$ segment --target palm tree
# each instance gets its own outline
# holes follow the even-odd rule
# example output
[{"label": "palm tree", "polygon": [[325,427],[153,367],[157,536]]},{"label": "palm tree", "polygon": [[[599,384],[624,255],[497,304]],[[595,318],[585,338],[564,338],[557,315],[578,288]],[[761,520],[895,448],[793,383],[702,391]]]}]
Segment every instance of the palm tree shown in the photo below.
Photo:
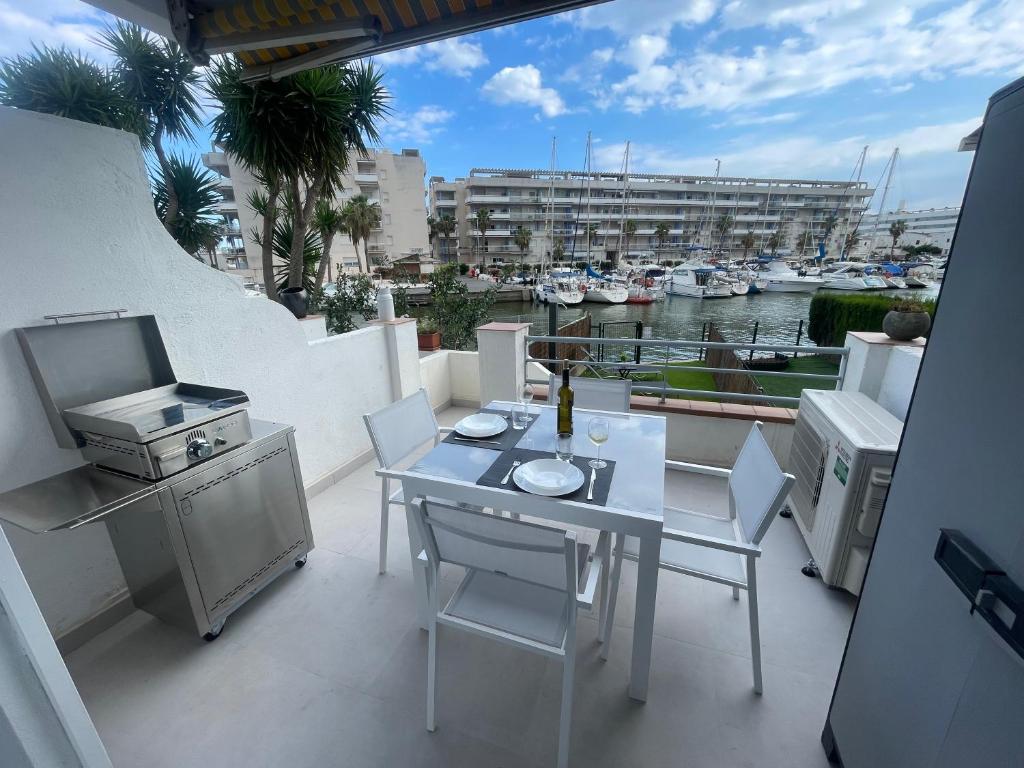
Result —
[{"label": "palm tree", "polygon": [[745,260],[750,249],[754,247],[755,243],[755,238],[752,230],[748,229],[746,233],[740,238],[740,244],[743,248],[743,259]]},{"label": "palm tree", "polygon": [[852,249],[858,245],[861,240],[861,237],[858,231],[855,229],[846,235],[844,242],[844,253],[848,254]]},{"label": "palm tree", "polygon": [[449,239],[456,229],[457,225],[456,219],[449,214],[444,214],[437,219],[434,224],[437,234],[444,236],[444,255],[443,259],[446,263],[449,259],[450,244]]},{"label": "palm tree", "polygon": [[655,235],[658,245],[659,253],[658,258],[659,264],[665,245],[670,237],[670,228],[668,224],[664,222],[660,222],[655,229]]},{"label": "palm tree", "polygon": [[108,26],[100,35],[98,43],[114,56],[112,72],[118,79],[125,94],[139,105],[150,127],[149,135],[152,147],[166,184],[164,192],[167,201],[162,220],[166,229],[173,234],[175,218],[178,214],[179,202],[172,181],[174,174],[163,146],[164,139],[194,141],[194,130],[202,123],[199,93],[201,75],[195,64],[176,42],[156,37],[136,25],[118,20],[113,27]]},{"label": "palm tree", "polygon": [[216,208],[221,199],[215,175],[201,167],[195,159],[187,159],[173,154],[165,159],[166,166],[161,166],[152,178],[155,211],[163,222],[173,200],[177,207],[177,214],[169,222],[169,232],[186,252],[194,256],[219,240],[222,225]]},{"label": "palm tree", "polygon": [[342,211],[336,208],[327,199],[321,199],[314,208],[313,219],[313,227],[319,234],[321,242],[321,257],[314,286],[318,290],[324,283],[325,274],[328,282],[332,281],[330,252],[335,234],[347,231]]},{"label": "palm tree", "polygon": [[767,243],[773,258],[774,258],[778,249],[785,245],[785,236],[782,230],[775,230],[769,237]]},{"label": "palm tree", "polygon": [[382,82],[382,73],[371,64],[322,66],[275,80],[242,81],[242,65],[234,58],[224,57],[211,65],[207,87],[210,95],[219,101],[223,111],[212,119],[213,139],[231,153],[264,182],[268,191],[268,205],[263,224],[263,266],[265,276],[273,272],[273,257],[270,234],[277,219],[277,199],[285,191],[294,199],[288,289],[296,289],[302,286],[302,252],[317,200],[334,196],[352,151],[365,152],[367,143],[379,142],[378,121],[388,114],[387,95]]},{"label": "palm tree", "polygon": [[807,248],[814,245],[814,236],[809,230],[805,230],[800,236],[797,241],[797,246],[800,252],[801,257],[802,257]]},{"label": "palm tree", "polygon": [[637,221],[628,218],[623,224],[623,232],[625,236],[625,242],[624,253],[628,258],[630,239],[637,233]]},{"label": "palm tree", "polygon": [[[368,240],[372,230],[380,225],[381,217],[381,209],[378,203],[370,201],[368,197],[362,194],[351,197],[342,210],[341,215],[344,226],[353,244],[359,264],[359,271],[363,272],[365,263],[367,274],[369,271]],[[363,241],[365,258],[360,258],[358,244]]]},{"label": "palm tree", "polygon": [[728,214],[722,214],[717,220],[715,224],[715,229],[719,237],[719,247],[721,247],[727,235],[733,228],[734,220],[732,216]]},{"label": "palm tree", "polygon": [[889,227],[889,232],[892,242],[890,249],[890,259],[892,258],[895,247],[898,241],[907,230],[907,224],[905,220],[900,219],[891,223]]},{"label": "palm tree", "polygon": [[[486,251],[486,232],[490,225],[490,211],[484,207],[476,211],[474,224],[480,233],[481,237],[481,250]],[[486,258],[484,255],[480,263],[486,266]]]},{"label": "palm tree", "polygon": [[432,216],[427,215],[427,222],[428,244],[430,249],[430,253],[432,260],[434,257],[434,243],[438,233],[437,224],[437,220]]},{"label": "palm tree", "polygon": [[520,225],[515,231],[514,236],[514,241],[520,252],[520,271],[522,271],[525,260],[525,254],[529,249],[532,235],[532,231]]},{"label": "palm tree", "polygon": [[148,141],[148,126],[140,106],[125,93],[122,84],[114,74],[84,57],[62,47],[55,49],[44,46],[40,48],[34,47],[31,55],[6,58],[0,64],[0,104],[136,133],[145,146]]}]

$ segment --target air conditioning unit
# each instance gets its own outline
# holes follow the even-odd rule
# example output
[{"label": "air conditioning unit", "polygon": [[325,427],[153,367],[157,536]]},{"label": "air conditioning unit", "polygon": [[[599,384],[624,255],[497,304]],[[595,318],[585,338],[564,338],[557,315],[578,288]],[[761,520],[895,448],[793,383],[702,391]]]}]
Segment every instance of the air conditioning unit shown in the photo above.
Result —
[{"label": "air conditioning unit", "polygon": [[904,424],[863,393],[803,390],[789,460],[789,469],[796,477],[789,499],[790,508],[825,584],[859,594],[880,515],[888,491],[895,454]]}]

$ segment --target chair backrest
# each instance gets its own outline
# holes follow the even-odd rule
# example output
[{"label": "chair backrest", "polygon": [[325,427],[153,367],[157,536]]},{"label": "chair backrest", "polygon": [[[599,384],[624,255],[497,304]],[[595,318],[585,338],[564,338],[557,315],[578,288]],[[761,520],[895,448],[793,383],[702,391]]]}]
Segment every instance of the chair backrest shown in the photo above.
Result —
[{"label": "chair backrest", "polygon": [[[582,377],[570,377],[570,385],[574,392],[574,407],[624,413],[629,412],[632,381],[628,379],[601,379]],[[555,405],[560,378],[552,373],[549,378],[549,402]]]},{"label": "chair backrest", "polygon": [[574,533],[436,501],[420,499],[416,505],[416,519],[428,558],[434,567],[443,562],[499,574],[535,584],[567,591],[576,598],[576,538]]},{"label": "chair backrest", "polygon": [[742,531],[748,542],[758,545],[784,501],[794,478],[781,470],[761,432],[761,422],[755,422],[736,460],[729,479],[730,514],[734,518],[738,518]]},{"label": "chair backrest", "polygon": [[437,440],[439,429],[425,389],[420,390],[373,413],[363,416],[375,452],[382,468],[390,468],[412,453],[415,449],[429,440]]}]

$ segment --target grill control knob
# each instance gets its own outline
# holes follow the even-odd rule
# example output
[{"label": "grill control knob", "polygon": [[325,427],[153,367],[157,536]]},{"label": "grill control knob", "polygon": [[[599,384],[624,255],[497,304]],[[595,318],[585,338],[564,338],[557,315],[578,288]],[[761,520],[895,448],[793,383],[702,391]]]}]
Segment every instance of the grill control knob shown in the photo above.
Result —
[{"label": "grill control knob", "polygon": [[186,450],[188,456],[193,459],[206,459],[213,455],[214,449],[210,442],[205,439],[197,439],[189,443]]}]

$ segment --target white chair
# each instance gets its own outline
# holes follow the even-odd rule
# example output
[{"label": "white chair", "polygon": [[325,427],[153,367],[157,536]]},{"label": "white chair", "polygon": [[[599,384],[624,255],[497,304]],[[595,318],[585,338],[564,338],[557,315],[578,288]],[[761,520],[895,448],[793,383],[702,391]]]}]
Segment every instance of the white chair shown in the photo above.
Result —
[{"label": "white chair", "polygon": [[[420,390],[371,414],[365,414],[363,418],[375,453],[381,469],[390,469],[409,457],[418,447],[431,440],[435,445],[440,442],[441,436],[453,430],[439,427],[425,389]],[[390,489],[391,479],[382,477],[379,558],[379,574],[385,574],[388,539],[389,510],[392,505],[404,508],[405,502],[401,485],[393,494]]]},{"label": "white chair", "polygon": [[[582,377],[570,377],[570,385],[574,392],[574,407],[625,413],[629,412],[632,381],[628,379],[613,378],[601,379]],[[557,405],[557,391],[561,383],[561,378],[552,373],[549,378],[548,401],[551,405]]]},{"label": "white chair", "polygon": [[[493,515],[428,499],[416,501],[416,520],[427,557],[427,586],[430,602],[427,683],[427,731],[436,730],[437,624],[441,624],[563,661],[563,675],[558,756],[558,768],[568,766],[572,708],[577,608],[592,608],[597,586],[608,559],[609,535],[602,532],[592,558],[586,545],[578,544],[573,532]],[[440,608],[438,594],[438,570],[442,562],[464,567],[467,573],[444,608]]]},{"label": "white chair", "polygon": [[[730,517],[726,518],[670,507],[665,507],[660,562],[661,568],[731,586],[734,599],[739,600],[739,589],[748,590],[748,607],[755,693],[763,693],[755,563],[761,552],[760,543],[786,498],[795,477],[780,469],[761,432],[761,422],[755,422],[731,470],[671,461],[665,461],[668,470],[727,477]],[[604,645],[601,652],[602,658],[607,659],[622,559],[637,560],[638,540],[632,536],[617,536],[608,607],[601,632]]]}]

